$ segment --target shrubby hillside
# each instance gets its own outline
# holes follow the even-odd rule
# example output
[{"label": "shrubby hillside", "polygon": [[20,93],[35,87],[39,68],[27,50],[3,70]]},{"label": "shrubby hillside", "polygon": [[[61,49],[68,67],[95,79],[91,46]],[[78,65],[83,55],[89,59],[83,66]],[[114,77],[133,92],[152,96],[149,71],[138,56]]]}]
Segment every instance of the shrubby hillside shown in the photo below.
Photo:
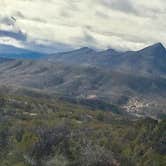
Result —
[{"label": "shrubby hillside", "polygon": [[128,115],[122,115],[118,112],[110,110],[103,110],[92,103],[91,105],[84,102],[76,103],[62,99],[41,95],[37,97],[31,94],[27,95],[19,95],[5,94],[0,96],[0,166],[66,166],[135,166],[166,166],[166,120],[157,121],[149,118],[138,119],[129,117]]}]

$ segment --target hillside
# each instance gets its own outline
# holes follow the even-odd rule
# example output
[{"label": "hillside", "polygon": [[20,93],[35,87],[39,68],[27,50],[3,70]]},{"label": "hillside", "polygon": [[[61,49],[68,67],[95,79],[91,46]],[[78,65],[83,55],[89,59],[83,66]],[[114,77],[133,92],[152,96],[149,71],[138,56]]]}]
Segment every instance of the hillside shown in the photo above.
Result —
[{"label": "hillside", "polygon": [[[97,99],[106,101],[113,104],[120,104],[124,109],[127,104],[128,108],[127,109],[133,106],[136,107],[136,112],[141,113],[147,112],[148,115],[152,115],[159,116],[165,113],[165,103],[163,99],[166,95],[166,79],[163,77],[154,77],[138,75],[134,75],[130,73],[123,73],[118,71],[102,69],[98,67],[88,66],[76,66],[63,64],[52,62],[48,62],[41,60],[36,61],[28,60],[14,60],[10,61],[7,61],[0,63],[0,78],[1,76],[0,85],[3,86],[10,86],[14,89],[23,88],[28,88],[41,91],[52,94],[63,96],[68,96],[71,98],[91,98],[92,96]],[[155,110],[153,111],[147,111],[148,108]],[[141,105],[137,105],[137,99]],[[136,102],[131,99],[135,98]]]},{"label": "hillside", "polygon": [[103,110],[93,110],[78,104],[72,104],[66,101],[54,98],[42,97],[37,97],[39,98],[27,96],[1,95],[0,100],[1,109],[0,110],[0,166],[52,166],[56,163],[60,166],[86,166],[84,165],[93,166],[99,165],[104,166],[131,166],[135,165],[142,166],[158,165],[163,166],[165,165],[166,154],[165,131],[166,124],[164,120],[159,122],[148,118],[146,119],[131,119],[110,112],[106,112]]}]

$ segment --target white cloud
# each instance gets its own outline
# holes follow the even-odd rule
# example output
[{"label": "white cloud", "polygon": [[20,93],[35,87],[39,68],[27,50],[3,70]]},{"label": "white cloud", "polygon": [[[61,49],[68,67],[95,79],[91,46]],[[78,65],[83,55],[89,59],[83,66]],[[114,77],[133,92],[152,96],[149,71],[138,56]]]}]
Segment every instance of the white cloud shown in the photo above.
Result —
[{"label": "white cloud", "polygon": [[[166,19],[166,0],[153,0],[149,1],[141,0],[82,0],[84,1],[76,0],[11,0],[0,0],[0,30],[8,30],[16,32],[16,30],[27,35],[27,41],[23,44],[32,45],[31,43],[38,43],[37,40],[46,45],[57,43],[61,45],[68,45],[75,48],[83,46],[87,46],[101,48],[114,47],[118,49],[138,49],[148,45],[159,41],[166,45],[166,34],[165,30],[166,24],[164,20]],[[14,18],[16,20],[13,24]]]},{"label": "white cloud", "polygon": [[1,37],[0,40],[0,44],[7,44],[12,45],[18,47],[24,47],[20,41],[18,41],[15,39],[7,37]]}]

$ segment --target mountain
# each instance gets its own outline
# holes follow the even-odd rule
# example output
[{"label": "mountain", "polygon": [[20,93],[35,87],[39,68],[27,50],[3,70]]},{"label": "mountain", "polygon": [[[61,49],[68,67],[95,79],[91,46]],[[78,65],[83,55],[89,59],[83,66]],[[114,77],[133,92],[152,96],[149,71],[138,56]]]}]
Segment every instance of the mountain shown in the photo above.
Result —
[{"label": "mountain", "polygon": [[135,113],[151,116],[160,117],[161,115],[166,113],[164,109],[166,106],[164,98],[166,98],[166,78],[157,76],[157,78],[144,76],[137,74],[133,74],[110,70],[103,69],[93,66],[79,66],[69,65],[41,60],[36,61],[30,60],[14,60],[12,61],[7,61],[3,63],[0,63],[0,87],[10,87],[14,90],[25,88],[57,96],[66,96],[70,98],[74,98],[93,99],[102,100],[112,104],[123,106],[124,110],[130,111],[130,108],[136,108],[132,111]]},{"label": "mountain", "polygon": [[96,51],[87,47],[68,52],[46,56],[37,60],[11,60],[3,59],[0,65],[0,87],[11,87],[15,90],[20,88],[24,88],[51,94],[51,95],[66,96],[70,98],[74,98],[92,99],[102,100],[112,104],[117,104],[127,111],[138,114],[151,116],[154,115],[158,117],[166,113],[164,108],[166,107],[165,101],[166,95],[166,72],[165,68],[166,58],[166,52],[164,47],[159,43],[156,44],[137,51],[119,52],[111,49],[103,51]]},{"label": "mountain", "polygon": [[0,57],[11,59],[38,59],[44,57],[45,54],[38,52],[36,52],[22,48],[20,48],[9,45],[0,44]]},{"label": "mountain", "polygon": [[87,47],[82,47],[84,48],[77,49],[72,51],[59,53],[53,54],[49,56],[48,55],[48,60],[50,61],[61,62],[69,64],[77,64],[79,65],[84,63],[85,64],[91,64],[92,62],[96,57],[97,52],[96,51],[92,49]]},{"label": "mountain", "polygon": [[89,48],[82,48],[78,50],[75,50],[70,52],[51,55],[48,57],[49,61],[53,61],[57,62],[59,61],[67,64],[80,65],[88,65],[100,67],[127,73],[134,74],[137,72],[137,74],[146,75],[165,75],[166,71],[166,64],[165,66],[166,58],[166,51],[164,47],[161,43],[157,43],[151,46],[150,46],[138,51],[133,51],[121,52],[111,49],[110,49],[103,51],[95,51]]},{"label": "mountain", "polygon": [[51,61],[57,62],[61,62],[72,65],[104,65],[110,63],[112,56],[115,56],[121,54],[121,53],[112,49],[110,49],[102,51],[96,51],[92,49],[87,47],[83,47],[83,48],[78,49],[68,52],[53,54],[49,56],[48,55],[48,60]]},{"label": "mountain", "polygon": [[[0,162],[0,166],[51,166],[55,165],[62,166],[146,166],[165,166],[166,152],[166,143],[165,139],[166,123],[165,116],[166,118],[166,83],[164,63],[165,63],[165,49],[161,44],[157,44],[136,52],[131,52],[121,53],[110,49],[102,52],[97,52],[88,48],[84,48],[56,55],[58,59],[50,60],[45,57],[36,60],[28,59],[17,59],[0,58]],[[159,73],[157,76],[149,72],[149,69]],[[19,55],[21,56],[25,54],[19,50]],[[8,52],[13,55],[15,50]]]},{"label": "mountain", "polygon": [[136,74],[134,73],[145,75],[165,75],[166,73],[166,51],[164,47],[161,43],[158,43],[151,46],[150,46],[138,51],[132,51],[126,52],[122,54],[119,56],[113,58],[111,64],[114,70],[122,71],[124,72],[131,73]]}]

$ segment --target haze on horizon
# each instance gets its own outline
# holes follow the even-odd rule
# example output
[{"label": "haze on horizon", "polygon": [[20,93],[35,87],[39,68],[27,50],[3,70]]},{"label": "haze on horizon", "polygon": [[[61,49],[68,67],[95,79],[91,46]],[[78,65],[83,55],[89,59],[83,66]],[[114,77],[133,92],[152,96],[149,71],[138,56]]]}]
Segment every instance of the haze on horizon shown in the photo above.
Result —
[{"label": "haze on horizon", "polygon": [[114,48],[120,50],[136,50],[157,42],[162,42],[166,47],[166,31],[165,33],[166,21],[166,0],[153,0],[149,1],[141,0],[86,0],[82,1],[78,0],[14,0],[0,0],[0,44],[9,44],[34,50],[40,50],[46,52],[52,52],[53,50],[62,51],[86,46],[98,49]]}]

